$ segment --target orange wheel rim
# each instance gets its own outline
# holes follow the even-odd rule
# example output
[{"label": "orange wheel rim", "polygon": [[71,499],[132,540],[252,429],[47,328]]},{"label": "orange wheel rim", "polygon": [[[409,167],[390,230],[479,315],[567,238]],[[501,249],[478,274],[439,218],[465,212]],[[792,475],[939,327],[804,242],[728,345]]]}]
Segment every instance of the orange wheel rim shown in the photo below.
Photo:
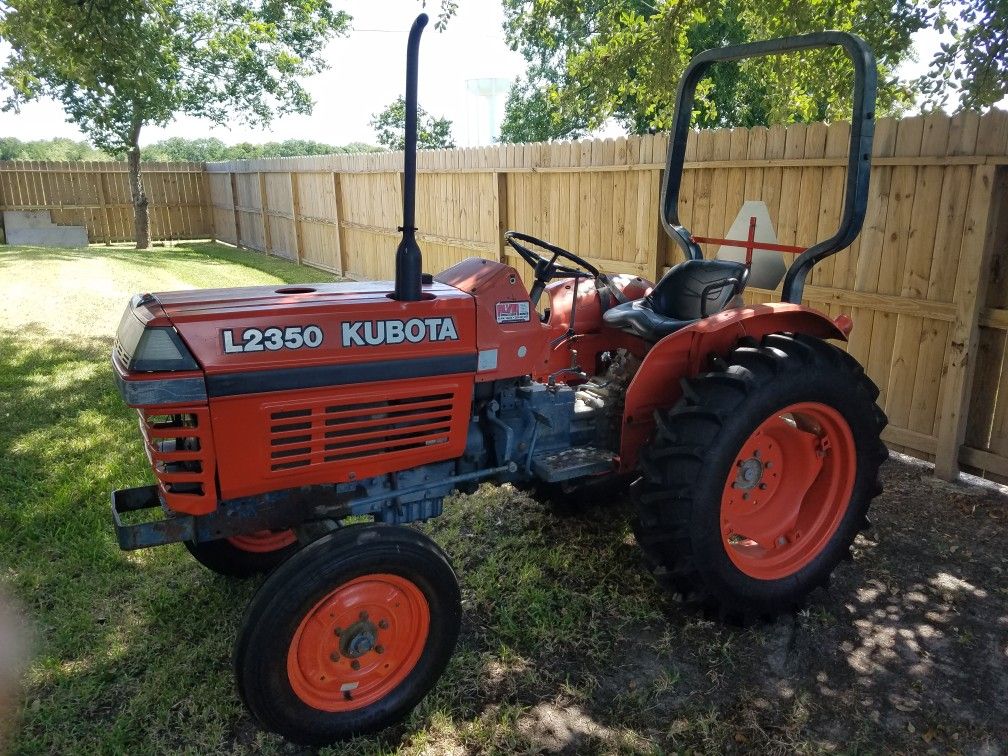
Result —
[{"label": "orange wheel rim", "polygon": [[762,422],[746,440],[733,461],[723,489],[720,516],[722,541],[733,564],[749,577],[770,580],[788,577],[809,564],[826,546],[838,528],[849,505],[856,475],[856,449],[849,425],[835,409],[822,403],[804,402],[785,407]]},{"label": "orange wheel rim", "polygon": [[428,603],[422,591],[411,581],[394,574],[370,574],[355,579],[330,592],[304,616],[291,641],[287,659],[288,678],[295,694],[307,705],[327,712],[345,712],[365,707],[383,699],[405,680],[420,659],[429,634],[430,612]]},{"label": "orange wheel rim", "polygon": [[267,553],[280,550],[296,542],[297,538],[293,530],[274,531],[266,530],[227,538],[227,541],[240,550],[255,553]]}]

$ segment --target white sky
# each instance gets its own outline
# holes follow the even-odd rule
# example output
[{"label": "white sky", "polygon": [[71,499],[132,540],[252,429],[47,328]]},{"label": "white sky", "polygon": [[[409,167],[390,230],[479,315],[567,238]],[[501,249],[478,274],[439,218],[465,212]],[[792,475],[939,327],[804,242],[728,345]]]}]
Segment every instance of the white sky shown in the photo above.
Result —
[{"label": "white sky", "polygon": [[[173,135],[189,138],[215,136],[227,143],[277,141],[293,138],[311,139],[332,144],[344,144],[356,141],[375,143],[369,119],[404,91],[406,38],[410,24],[422,7],[420,0],[344,0],[336,4],[354,17],[351,35],[332,41],[325,53],[330,69],[306,82],[316,102],[312,116],[289,116],[276,120],[267,132],[237,124],[229,128],[213,126],[208,122],[186,117],[178,118],[165,128],[147,127],[140,138],[144,145]],[[428,112],[453,120],[456,144],[472,144],[468,127],[471,102],[467,102],[466,80],[481,78],[515,79],[524,69],[524,59],[505,45],[502,28],[503,14],[499,0],[461,0],[457,14],[442,34],[433,29],[439,3],[434,0],[426,8],[432,18],[421,43],[419,101]],[[53,101],[38,101],[24,106],[19,114],[0,112],[0,135],[29,140],[57,137],[84,138],[76,127],[66,122],[61,106]],[[938,34],[929,30],[915,36],[916,63],[907,63],[900,72],[905,77],[915,76],[925,69],[938,44]],[[615,124],[601,132],[608,136],[623,133]]]}]

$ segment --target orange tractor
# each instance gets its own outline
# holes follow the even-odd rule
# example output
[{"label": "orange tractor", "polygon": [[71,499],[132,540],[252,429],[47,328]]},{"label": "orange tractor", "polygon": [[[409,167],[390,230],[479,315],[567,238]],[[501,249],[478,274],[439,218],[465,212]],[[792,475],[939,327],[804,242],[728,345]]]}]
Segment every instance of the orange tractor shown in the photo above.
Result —
[{"label": "orange tractor", "polygon": [[[845,340],[852,323],[801,306],[803,282],[815,263],[851,244],[864,218],[872,141],[876,70],[871,50],[855,35],[829,32],[706,51],[693,59],[680,82],[661,199],[661,224],[686,258],[656,282],[604,273],[575,253],[523,233],[507,232],[506,240],[534,271],[529,290],[513,266],[471,258],[433,276],[423,273],[414,227],[417,53],[426,15],[413,24],[408,44],[404,217],[394,282],[362,282],[145,294],[132,299],[119,325],[112,361],[121,396],[136,410],[156,484],[112,493],[113,518],[124,550],[181,542],[208,568],[236,577],[271,571],[249,604],[234,651],[235,674],[242,701],[263,726],[302,743],[323,743],[384,728],[408,713],[436,682],[452,653],[461,625],[460,589],[445,552],[408,524],[437,516],[448,494],[487,481],[542,485],[561,495],[607,480],[631,482],[638,509],[633,528],[647,563],[662,585],[728,620],[765,617],[792,610],[828,578],[864,524],[886,450],[879,438],[886,419],[875,403],[878,392],[856,361],[826,340]],[[695,88],[714,62],[839,45],[853,61],[855,76],[850,148],[842,220],[837,234],[799,254],[786,274],[781,303],[745,307],[740,297],[750,273],[746,263],[706,258],[677,215],[678,194]]]}]

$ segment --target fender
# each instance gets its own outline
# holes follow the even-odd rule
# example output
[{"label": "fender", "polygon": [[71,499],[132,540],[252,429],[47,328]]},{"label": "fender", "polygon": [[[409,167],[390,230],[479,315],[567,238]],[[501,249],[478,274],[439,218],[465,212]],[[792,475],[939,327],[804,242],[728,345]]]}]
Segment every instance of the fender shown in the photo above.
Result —
[{"label": "fender", "polygon": [[683,395],[679,378],[696,376],[705,369],[711,355],[725,355],[744,337],[759,339],[764,335],[783,332],[798,333],[825,339],[846,340],[853,324],[849,316],[841,315],[834,320],[814,309],[792,303],[769,303],[730,309],[699,321],[665,337],[648,352],[626,391],[620,449],[620,472],[630,472],[636,468],[639,448],[650,439],[655,425],[653,417],[654,410],[669,408]]}]

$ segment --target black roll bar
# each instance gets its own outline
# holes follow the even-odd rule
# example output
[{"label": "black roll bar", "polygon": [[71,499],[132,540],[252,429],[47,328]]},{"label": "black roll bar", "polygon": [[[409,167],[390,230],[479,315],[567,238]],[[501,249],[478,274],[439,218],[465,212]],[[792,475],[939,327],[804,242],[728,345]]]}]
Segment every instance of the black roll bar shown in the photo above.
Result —
[{"label": "black roll bar", "polygon": [[419,301],[422,295],[422,254],[415,237],[416,230],[415,223],[416,164],[417,154],[417,105],[418,59],[420,37],[429,19],[427,14],[421,13],[413,22],[408,38],[405,107],[405,129],[403,195],[403,214],[402,237],[396,252],[394,299],[401,301]]},{"label": "black roll bar", "polygon": [[854,65],[854,91],[844,204],[840,226],[833,236],[812,246],[796,258],[785,276],[782,295],[782,301],[800,303],[807,274],[815,264],[849,246],[861,232],[866,210],[873,137],[877,74],[874,54],[865,41],[857,35],[838,31],[820,32],[708,50],[696,55],[689,63],[680,81],[676,98],[675,119],[670,138],[661,196],[662,222],[665,231],[689,259],[702,259],[702,252],[688,230],[678,220],[678,200],[696,87],[714,63],[783,54],[788,52],[837,46],[842,47]]}]

